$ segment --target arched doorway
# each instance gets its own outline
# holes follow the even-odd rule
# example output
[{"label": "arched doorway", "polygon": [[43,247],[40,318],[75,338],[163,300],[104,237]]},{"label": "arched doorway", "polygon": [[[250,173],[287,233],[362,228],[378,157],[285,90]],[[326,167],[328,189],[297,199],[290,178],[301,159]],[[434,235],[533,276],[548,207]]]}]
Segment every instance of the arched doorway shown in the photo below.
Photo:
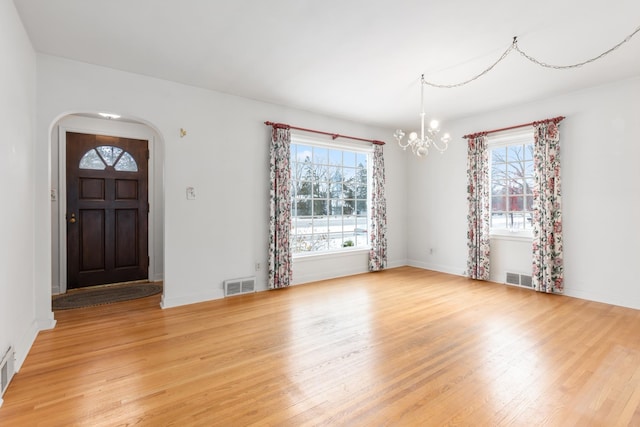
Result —
[{"label": "arched doorway", "polygon": [[66,159],[67,135],[71,133],[79,133],[110,137],[133,139],[143,141],[148,145],[149,156],[148,169],[148,234],[147,241],[148,265],[147,280],[152,281],[162,281],[164,277],[164,240],[163,236],[164,210],[164,190],[162,186],[162,180],[164,160],[164,151],[160,135],[150,126],[140,120],[130,119],[105,119],[93,113],[78,113],[67,115],[59,119],[52,128],[51,137],[51,217],[52,243],[51,247],[52,263],[52,294],[66,293],[69,274],[67,266],[67,191],[66,178],[67,170]]}]

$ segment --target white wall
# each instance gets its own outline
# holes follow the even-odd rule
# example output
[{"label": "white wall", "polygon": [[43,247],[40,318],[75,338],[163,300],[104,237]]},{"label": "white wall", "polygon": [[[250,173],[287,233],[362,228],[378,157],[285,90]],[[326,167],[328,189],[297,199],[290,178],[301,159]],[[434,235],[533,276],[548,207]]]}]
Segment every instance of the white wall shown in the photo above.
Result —
[{"label": "white wall", "polygon": [[0,5],[0,113],[0,127],[2,134],[0,141],[0,197],[2,201],[0,212],[0,358],[12,344],[16,351],[17,367],[22,364],[38,330],[34,300],[34,205],[33,201],[34,185],[34,154],[33,137],[36,97],[35,85],[36,77],[36,60],[34,52],[12,2],[8,0],[1,0]]},{"label": "white wall", "polygon": [[[168,307],[222,297],[222,282],[226,279],[256,275],[258,289],[266,288],[266,270],[255,271],[255,263],[266,264],[268,239],[268,144],[271,129],[262,123],[267,120],[375,139],[389,140],[392,131],[354,123],[147,77],[38,54],[37,164],[49,166],[51,159],[49,140],[53,125],[61,117],[71,112],[109,111],[136,118],[154,128],[164,143],[165,163],[164,168],[165,212],[164,223],[165,257],[163,306]],[[390,144],[386,150],[390,266],[406,264],[405,227],[405,154]],[[367,271],[366,255],[358,257],[320,258],[312,262],[294,263],[294,275],[307,281],[331,277],[337,274],[349,274]],[[37,211],[38,235],[51,248],[50,200]],[[47,168],[45,173],[36,172],[36,187],[49,197],[50,180]],[[195,187],[198,199],[186,201],[185,189],[190,186]],[[47,299],[51,292],[49,277],[47,285],[39,287],[37,293]],[[44,253],[37,253],[37,262],[50,263],[49,249]],[[180,139],[179,128],[187,130],[187,136]],[[46,312],[45,304],[39,308]]]},{"label": "white wall", "polygon": [[[640,77],[601,86],[499,111],[491,112],[445,125],[455,138],[449,150],[441,156],[436,153],[423,161],[416,159],[409,161],[408,252],[409,264],[462,275],[466,267],[467,250],[466,245],[466,142],[461,138],[465,134],[523,123],[562,115],[567,117],[560,125],[564,222],[565,278],[565,295],[640,309],[640,286],[634,266],[640,258],[640,145]],[[513,241],[492,241],[492,280],[504,282],[504,271],[530,272],[531,248],[529,243]]]},{"label": "white wall", "polygon": [[[149,273],[149,281],[163,281],[164,258],[163,254],[164,248],[164,233],[163,172],[164,158],[163,145],[161,139],[155,130],[143,124],[112,120],[100,119],[75,115],[68,115],[59,120],[53,128],[50,136],[51,140],[51,188],[57,194],[57,198],[51,202],[52,256],[52,274],[51,281],[53,294],[64,293],[66,289],[66,243],[65,239],[66,222],[60,222],[60,218],[65,218],[65,173],[63,168],[60,176],[60,158],[59,154],[60,146],[59,141],[67,131],[76,132],[108,135],[149,141],[148,145],[150,153],[149,170],[149,200],[150,204],[149,223],[149,254],[150,258]],[[62,234],[63,242],[59,240]],[[60,243],[64,246],[61,251]]]}]

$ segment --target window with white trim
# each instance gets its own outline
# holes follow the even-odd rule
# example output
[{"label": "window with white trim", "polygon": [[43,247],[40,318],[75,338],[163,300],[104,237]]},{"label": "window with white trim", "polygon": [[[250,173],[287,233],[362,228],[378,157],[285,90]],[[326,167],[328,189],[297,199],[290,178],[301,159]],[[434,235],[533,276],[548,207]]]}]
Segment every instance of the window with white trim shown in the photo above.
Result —
[{"label": "window with white trim", "polygon": [[370,168],[372,149],[368,147],[336,145],[292,135],[291,152],[291,193],[292,203],[291,246],[293,255],[340,251],[356,248],[369,248],[369,237],[368,193],[371,176]]},{"label": "window with white trim", "polygon": [[526,237],[530,237],[532,232],[533,210],[533,132],[529,130],[525,132],[511,133],[489,138],[488,145],[489,150],[491,199],[490,206],[490,227],[492,235],[512,235]]}]

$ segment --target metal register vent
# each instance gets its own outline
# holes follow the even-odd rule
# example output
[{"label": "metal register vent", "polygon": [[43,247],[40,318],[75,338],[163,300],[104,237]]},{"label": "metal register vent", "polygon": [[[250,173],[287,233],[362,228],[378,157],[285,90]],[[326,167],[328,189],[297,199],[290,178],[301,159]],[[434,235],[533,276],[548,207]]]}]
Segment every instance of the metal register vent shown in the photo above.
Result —
[{"label": "metal register vent", "polygon": [[15,372],[14,365],[15,353],[12,347],[9,348],[4,355],[0,361],[0,398],[4,393]]},{"label": "metal register vent", "polygon": [[255,292],[255,277],[248,277],[246,278],[232,279],[224,281],[224,293],[225,297]]},{"label": "metal register vent", "polygon": [[522,287],[528,288],[532,288],[532,278],[530,275],[518,274],[519,273],[506,272],[506,278],[505,283]]}]

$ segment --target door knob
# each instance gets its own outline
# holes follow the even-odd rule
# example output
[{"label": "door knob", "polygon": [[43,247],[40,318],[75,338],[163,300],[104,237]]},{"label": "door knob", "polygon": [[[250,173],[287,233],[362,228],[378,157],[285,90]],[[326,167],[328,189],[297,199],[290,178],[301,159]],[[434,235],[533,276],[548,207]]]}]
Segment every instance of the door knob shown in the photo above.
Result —
[{"label": "door knob", "polygon": [[76,218],[74,212],[73,214],[72,212],[71,217],[69,220],[70,223],[74,223],[76,222]]}]

